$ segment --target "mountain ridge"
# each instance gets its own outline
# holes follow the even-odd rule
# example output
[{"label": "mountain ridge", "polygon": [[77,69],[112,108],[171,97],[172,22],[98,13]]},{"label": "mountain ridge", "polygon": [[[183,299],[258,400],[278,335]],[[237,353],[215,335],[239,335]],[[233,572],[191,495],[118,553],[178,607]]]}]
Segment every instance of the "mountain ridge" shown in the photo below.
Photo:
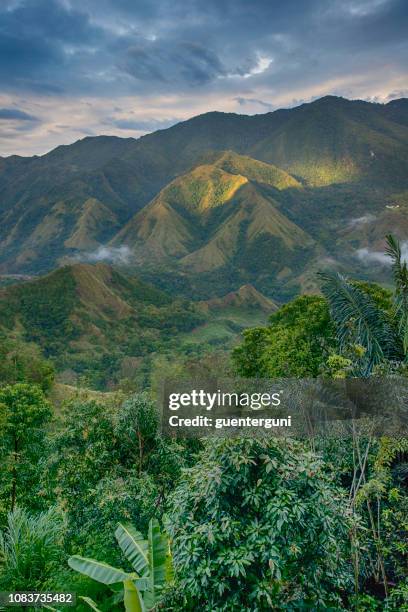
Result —
[{"label": "mountain ridge", "polygon": [[[72,371],[78,376],[89,371],[104,376],[111,370],[118,374],[126,362],[135,372],[142,362],[156,351],[170,346],[176,336],[190,331],[206,320],[201,309],[191,302],[174,298],[133,276],[126,275],[105,263],[90,264],[78,263],[59,268],[46,275],[18,284],[0,288],[0,331],[3,338],[19,338],[22,342],[36,343],[45,355],[54,361],[59,372]],[[97,386],[106,385],[95,379],[92,383]]]},{"label": "mountain ridge", "polygon": [[62,150],[87,141],[104,140],[116,140],[131,143],[137,142],[152,135],[161,133],[178,126],[204,117],[220,115],[249,118],[266,117],[276,114],[281,114],[312,105],[317,104],[322,104],[332,101],[341,101],[347,103],[358,103],[372,107],[392,109],[398,106],[408,106],[408,98],[403,97],[394,99],[385,103],[369,101],[359,98],[351,99],[341,96],[331,95],[329,94],[308,102],[303,102],[297,106],[289,107],[283,107],[264,113],[249,114],[219,111],[208,111],[183,120],[179,121],[168,128],[164,128],[150,132],[139,137],[126,137],[115,135],[100,134],[95,136],[85,136],[71,143],[59,145],[44,153],[27,156],[17,154],[13,154],[6,156],[0,156],[0,161],[13,160],[30,160],[43,158],[59,150]]},{"label": "mountain ridge", "polygon": [[175,179],[160,192],[153,201],[131,219],[110,243],[115,246],[124,245],[133,249],[137,257],[146,258],[146,254],[159,260],[177,259],[182,267],[198,272],[209,272],[233,261],[242,242],[249,245],[261,235],[270,235],[282,241],[281,249],[312,244],[313,240],[278,210],[279,205],[270,194],[262,192],[257,184],[260,179],[263,184],[278,191],[290,188],[295,189],[301,188],[301,184],[288,174],[275,167],[232,152],[226,151],[214,156],[212,164],[201,165]]},{"label": "mountain ridge", "polygon": [[[10,157],[0,159],[0,273],[38,274],[46,272],[68,261],[92,260],[101,247],[108,261],[114,262],[116,238],[138,214],[152,222],[149,206],[173,183],[201,166],[218,164],[218,169],[230,174],[231,156],[238,156],[246,171],[233,170],[235,184],[239,173],[252,187],[243,185],[221,206],[208,206],[212,196],[207,191],[196,206],[200,213],[193,222],[185,204],[174,202],[162,208],[161,214],[168,220],[160,222],[155,243],[163,242],[162,253],[141,242],[135,265],[138,270],[151,269],[166,256],[167,273],[177,273],[190,282],[218,290],[228,280],[228,290],[249,282],[264,292],[281,300],[299,290],[304,272],[316,268],[319,258],[331,258],[353,272],[359,263],[356,253],[359,248],[378,248],[378,238],[360,226],[351,234],[342,230],[356,218],[381,218],[381,229],[386,228],[389,217],[383,215],[384,207],[396,200],[405,202],[408,191],[408,100],[400,99],[384,104],[349,100],[330,96],[300,106],[252,116],[229,113],[207,113],[137,139],[105,136],[85,138],[71,145],[63,145],[44,155],[31,158]],[[269,229],[261,244],[253,245],[245,237],[245,225],[251,222],[248,209],[263,209]],[[279,262],[274,255],[283,249],[277,239],[283,223],[294,236],[297,244],[296,254],[282,252]],[[246,211],[241,220],[223,231],[226,219],[237,205]],[[404,240],[406,206],[400,204],[401,221],[396,230]],[[263,183],[265,170],[282,179],[282,185]],[[205,189],[207,179],[203,175],[197,183],[197,193]],[[211,243],[210,247],[198,253],[191,266],[191,255]],[[152,232],[146,221],[144,232],[149,238]],[[263,265],[256,260],[257,253],[263,253]],[[179,265],[182,257],[188,258],[184,267]],[[304,235],[310,237],[310,246],[306,246]],[[246,195],[246,202],[238,201],[241,194]],[[214,243],[217,230],[222,234]],[[131,232],[137,237],[140,228]]]}]

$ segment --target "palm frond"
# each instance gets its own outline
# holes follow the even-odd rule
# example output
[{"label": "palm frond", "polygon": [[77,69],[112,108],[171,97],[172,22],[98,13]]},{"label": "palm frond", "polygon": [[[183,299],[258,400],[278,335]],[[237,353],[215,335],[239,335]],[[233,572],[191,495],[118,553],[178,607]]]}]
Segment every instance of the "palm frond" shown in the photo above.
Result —
[{"label": "palm frond", "polygon": [[405,358],[408,356],[408,270],[407,263],[402,260],[402,254],[399,242],[395,237],[390,234],[386,238],[387,242],[386,253],[392,260],[392,269],[395,286],[394,305],[394,314],[401,339]]},{"label": "palm frond", "polygon": [[398,240],[392,235],[388,234],[386,237],[386,246],[385,253],[391,258],[392,262],[393,271],[394,277],[395,282],[397,283],[400,275],[401,269],[402,255],[400,245]]},{"label": "palm frond", "polygon": [[371,373],[374,366],[386,358],[392,356],[398,348],[395,333],[385,314],[368,294],[350,282],[339,273],[322,272],[318,274],[323,281],[322,292],[328,301],[332,318],[336,325],[339,344],[342,351],[351,344],[357,344],[363,346],[365,350],[361,375],[367,376]]}]

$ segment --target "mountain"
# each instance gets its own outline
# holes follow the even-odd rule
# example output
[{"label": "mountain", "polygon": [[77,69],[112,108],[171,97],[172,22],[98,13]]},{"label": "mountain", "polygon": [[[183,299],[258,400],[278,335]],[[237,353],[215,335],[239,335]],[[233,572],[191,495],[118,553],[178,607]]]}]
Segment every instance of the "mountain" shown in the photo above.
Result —
[{"label": "mountain", "polygon": [[227,309],[231,308],[255,310],[261,310],[269,315],[278,309],[278,305],[258,291],[251,285],[243,285],[238,290],[231,292],[220,298],[213,298],[202,302],[203,307],[210,311]]},{"label": "mountain", "polygon": [[194,303],[184,299],[174,298],[132,275],[126,275],[104,263],[65,265],[47,275],[31,279],[20,279],[20,283],[0,288],[0,338],[17,340],[21,343],[34,343],[55,363],[59,382],[77,384],[81,381],[89,387],[103,390],[117,388],[119,383],[145,384],[149,379],[152,365],[158,355],[174,360],[203,354],[215,350],[225,350],[236,344],[243,329],[256,325],[265,325],[268,316],[278,306],[248,284],[220,299]]},{"label": "mountain", "polygon": [[79,264],[63,267],[43,277],[0,289],[0,333],[7,337],[17,337],[26,342],[33,342],[40,346],[45,355],[54,360],[60,372],[71,372],[74,376],[84,375],[90,378],[91,386],[104,387],[108,383],[107,376],[117,380],[123,368],[132,365],[133,374],[142,367],[146,357],[173,345],[175,336],[188,332],[207,320],[201,309],[184,300],[176,300],[135,277],[126,276],[106,264],[99,263],[95,265]]},{"label": "mountain", "polygon": [[[243,261],[259,248],[257,255],[261,260],[264,256],[280,259],[288,252],[311,245],[313,241],[298,227],[278,211],[279,204],[273,199],[276,192],[285,189],[300,189],[300,184],[293,177],[271,165],[229,152],[223,152],[217,156],[212,164],[200,165],[190,172],[177,178],[162,190],[151,203],[131,219],[112,241],[112,246],[125,245],[131,248],[138,259],[142,262],[148,258],[158,260],[177,259],[183,268],[199,273],[212,271],[242,259],[238,265],[246,267],[250,261]],[[276,253],[271,253],[271,245],[274,245]]]},{"label": "mountain", "polygon": [[383,106],[361,101],[350,101],[334,97],[325,97],[313,103],[300,106],[288,118],[285,123],[251,148],[250,154],[255,157],[277,165],[300,177],[309,185],[318,187],[337,183],[373,180],[380,185],[384,181],[389,181],[391,177],[394,183],[406,184],[406,169],[408,161],[408,129],[396,115],[388,112],[388,105]]},{"label": "mountain", "polygon": [[180,173],[183,166],[196,163],[204,150],[231,150],[277,166],[296,176],[308,185],[319,186],[342,182],[374,180],[378,185],[389,178],[392,171],[394,181],[406,185],[406,168],[408,149],[408,137],[407,124],[408,106],[405,99],[391,102],[385,105],[356,100],[351,101],[335,96],[328,96],[291,109],[283,109],[261,115],[247,116],[216,112],[204,114],[172,127],[144,137],[138,141],[140,148],[146,148],[171,158]]},{"label": "mountain", "polygon": [[200,165],[171,182],[141,211],[132,218],[110,243],[113,248],[127,248],[133,255],[133,264],[150,271],[160,280],[162,270],[189,278],[190,288],[184,293],[197,297],[216,295],[248,283],[258,283],[260,289],[272,295],[280,281],[278,276],[284,267],[290,275],[302,273],[304,264],[316,249],[315,241],[308,234],[281,211],[282,194],[288,191],[297,193],[302,190],[301,184],[293,177],[272,165],[227,151],[207,154],[207,160],[213,162]]},{"label": "mountain", "polygon": [[[405,203],[408,191],[408,99],[395,100],[385,105],[329,96],[301,106],[253,116],[211,112],[137,139],[106,137],[87,138],[41,156],[0,158],[0,274],[41,274],[68,261],[114,260],[116,249],[124,249],[134,270],[165,287],[182,286],[185,294],[206,297],[221,295],[242,285],[252,284],[264,293],[282,300],[301,290],[321,261],[331,261],[351,272],[362,266],[359,249],[378,249],[381,245],[381,233],[393,228],[401,239],[406,239],[404,205],[400,204],[401,224],[385,208],[397,200]],[[357,219],[371,218],[369,227]]]}]

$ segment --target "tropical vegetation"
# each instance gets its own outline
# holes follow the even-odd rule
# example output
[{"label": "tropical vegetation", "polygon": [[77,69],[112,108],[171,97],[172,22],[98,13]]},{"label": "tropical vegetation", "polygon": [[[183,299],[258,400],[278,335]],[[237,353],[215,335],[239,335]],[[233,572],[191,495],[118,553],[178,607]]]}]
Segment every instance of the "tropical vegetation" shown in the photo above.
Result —
[{"label": "tropical vegetation", "polygon": [[[149,610],[253,610],[327,610],[390,611],[408,610],[408,437],[378,437],[357,430],[342,438],[295,440],[269,438],[189,439],[162,436],[155,381],[166,375],[185,373],[218,376],[225,372],[247,377],[309,377],[340,378],[383,375],[405,377],[407,371],[408,273],[399,242],[389,235],[387,248],[394,279],[393,290],[326,271],[319,278],[323,294],[298,297],[272,313],[268,324],[247,330],[229,360],[225,354],[191,355],[157,362],[142,388],[104,393],[55,383],[52,362],[31,344],[7,338],[0,390],[0,590],[74,591],[77,595],[76,610],[109,612]],[[32,330],[41,329],[43,318],[30,318]],[[158,299],[162,294],[148,294],[148,299]],[[130,301],[133,284],[127,290]]]}]

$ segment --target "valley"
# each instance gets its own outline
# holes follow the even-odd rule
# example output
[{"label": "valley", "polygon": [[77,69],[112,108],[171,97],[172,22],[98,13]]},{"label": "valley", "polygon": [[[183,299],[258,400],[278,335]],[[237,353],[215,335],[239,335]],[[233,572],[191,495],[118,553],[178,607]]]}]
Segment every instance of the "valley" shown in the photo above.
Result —
[{"label": "valley", "polygon": [[133,276],[121,273],[106,263],[65,266],[47,275],[4,287],[0,291],[0,340],[17,342],[28,347],[32,345],[39,347],[43,355],[55,364],[60,383],[83,386],[100,390],[115,389],[128,385],[148,385],[156,358],[184,359],[219,350],[226,351],[236,344],[243,329],[251,325],[262,325],[277,306],[249,285],[219,299],[197,302],[173,297]]},{"label": "valley", "polygon": [[[407,223],[408,100],[396,100],[384,105],[329,96],[298,107],[254,116],[208,113],[140,138],[88,137],[71,145],[61,146],[44,156],[0,158],[0,273],[41,274],[68,262],[100,262],[128,264],[142,273],[145,268],[159,272],[161,263],[182,277],[203,276],[203,286],[207,285],[206,274],[212,278],[233,276],[233,289],[249,281],[271,296],[284,298],[303,290],[301,278],[320,260],[329,255],[340,267],[357,268],[359,247],[377,250],[387,226],[404,240]],[[257,265],[275,278],[280,274],[280,283],[266,282]]]},{"label": "valley", "polygon": [[211,112],[137,139],[101,136],[87,138],[56,149],[43,156],[0,158],[0,330],[5,337],[36,344],[56,365],[61,383],[77,384],[80,379],[96,390],[116,388],[130,377],[134,384],[146,385],[157,358],[178,354],[182,360],[196,355],[230,350],[246,327],[263,325],[278,306],[297,295],[320,292],[316,273],[327,268],[358,275],[360,279],[390,282],[383,251],[385,234],[391,232],[405,244],[408,234],[408,100],[400,99],[384,105],[329,96],[299,107],[251,116]]}]

